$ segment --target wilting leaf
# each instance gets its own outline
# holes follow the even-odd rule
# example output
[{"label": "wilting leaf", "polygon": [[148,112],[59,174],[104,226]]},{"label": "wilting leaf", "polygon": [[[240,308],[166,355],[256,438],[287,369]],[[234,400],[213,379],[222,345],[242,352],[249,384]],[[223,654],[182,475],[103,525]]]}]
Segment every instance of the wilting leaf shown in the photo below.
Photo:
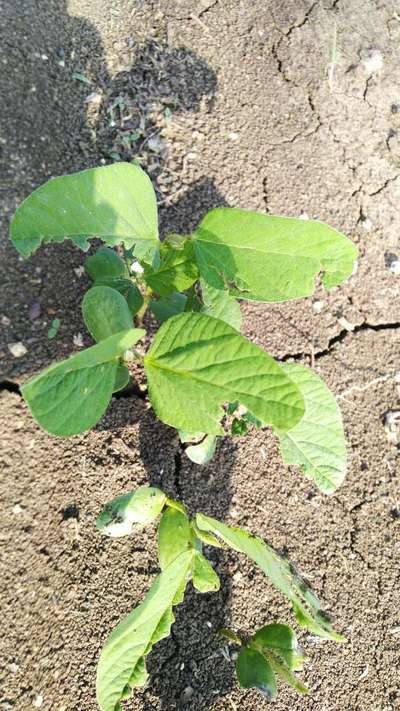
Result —
[{"label": "wilting leaf", "polygon": [[154,487],[142,486],[137,489],[133,492],[129,492],[118,497],[107,503],[97,519],[96,524],[97,528],[104,534],[113,537],[118,537],[131,534],[135,525],[142,526],[147,525],[155,520],[161,512],[166,502],[166,495],[159,489]]},{"label": "wilting leaf", "polygon": [[206,435],[201,443],[191,445],[184,450],[189,459],[193,462],[200,465],[204,465],[208,463],[213,457],[215,453],[216,447],[217,438],[212,435]]},{"label": "wilting leaf", "polygon": [[286,559],[282,557],[270,546],[261,539],[248,533],[240,528],[233,528],[202,514],[197,514],[196,523],[199,529],[211,532],[219,537],[228,545],[235,550],[244,553],[260,567],[277,589],[281,591],[292,604],[296,618],[301,626],[305,626],[313,633],[320,636],[338,641],[343,641],[343,637],[334,632],[330,621],[322,611],[320,602],[308,586]]}]

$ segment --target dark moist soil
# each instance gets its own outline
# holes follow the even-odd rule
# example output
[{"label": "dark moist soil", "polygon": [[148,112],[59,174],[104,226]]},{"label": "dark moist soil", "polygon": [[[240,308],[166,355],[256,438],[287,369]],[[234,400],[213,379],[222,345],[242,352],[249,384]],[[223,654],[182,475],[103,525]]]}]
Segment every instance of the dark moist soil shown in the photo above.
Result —
[{"label": "dark moist soil", "polygon": [[[394,2],[297,2],[219,0],[146,2],[117,0],[0,0],[1,22],[0,123],[1,266],[2,272],[0,434],[1,442],[2,562],[0,596],[3,620],[0,707],[3,711],[95,711],[94,680],[98,654],[111,628],[142,599],[157,572],[153,529],[126,540],[107,540],[98,536],[93,523],[102,504],[121,492],[151,481],[184,501],[191,511],[201,510],[254,531],[282,549],[305,574],[348,641],[342,646],[300,633],[308,658],[302,678],[312,690],[305,699],[284,688],[273,708],[326,711],[393,711],[399,708],[398,658],[400,634],[399,526],[400,506],[396,480],[399,431],[387,427],[387,412],[400,409],[399,354],[400,337],[399,240],[400,19]],[[52,438],[36,427],[17,391],[20,382],[46,365],[91,342],[80,318],[79,304],[88,282],[80,269],[84,255],[66,243],[40,249],[29,261],[21,261],[7,240],[9,218],[21,200],[50,176],[109,161],[116,152],[125,160],[137,156],[153,178],[159,199],[162,230],[190,230],[206,210],[217,205],[233,205],[274,213],[323,219],[350,235],[362,251],[358,271],[343,287],[286,305],[243,304],[244,332],[274,355],[312,363],[341,400],[349,446],[349,475],[337,495],[325,498],[294,468],[283,467],[270,431],[220,443],[215,460],[204,469],[188,462],[173,431],[156,421],[144,398],[116,398],[95,431],[67,440]],[[234,664],[215,631],[229,624],[248,633],[267,621],[291,620],[290,608],[251,564],[231,552],[209,551],[223,582],[220,592],[211,596],[188,593],[170,638],[158,644],[150,659],[151,685],[126,703],[126,709],[257,710],[268,706],[257,692],[240,690],[234,678]],[[54,318],[61,322],[56,339],[46,335]],[[27,348],[24,357],[13,357],[16,342]],[[85,76],[90,84],[73,78],[74,72]]]}]

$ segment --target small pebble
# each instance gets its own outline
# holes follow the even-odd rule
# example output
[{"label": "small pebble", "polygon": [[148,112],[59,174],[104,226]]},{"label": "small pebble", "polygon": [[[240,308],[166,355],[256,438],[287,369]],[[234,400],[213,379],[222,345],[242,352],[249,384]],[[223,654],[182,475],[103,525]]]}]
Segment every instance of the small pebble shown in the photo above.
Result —
[{"label": "small pebble", "polygon": [[41,708],[41,707],[43,703],[43,699],[42,695],[38,694],[35,699],[33,703],[33,704],[35,707],[36,708]]},{"label": "small pebble", "polygon": [[310,219],[308,213],[304,212],[303,212],[299,215],[299,219],[305,220],[309,220]]},{"label": "small pebble", "polygon": [[235,141],[239,140],[240,136],[240,134],[236,132],[230,132],[228,135],[229,139],[233,141]]},{"label": "small pebble", "polygon": [[18,342],[14,343],[8,344],[8,348],[11,353],[13,357],[18,358],[22,357],[27,353],[27,349],[22,342]]},{"label": "small pebble", "polygon": [[181,701],[184,703],[190,700],[194,693],[194,689],[190,686],[188,686],[182,691],[181,696]]},{"label": "small pebble", "polygon": [[29,310],[29,316],[30,320],[34,320],[40,317],[40,316],[42,312],[41,306],[39,302],[33,302],[30,307]]},{"label": "small pebble", "polygon": [[1,321],[2,325],[6,327],[10,325],[11,321],[10,320],[7,316],[3,315],[2,314]]},{"label": "small pebble", "polygon": [[84,343],[82,334],[79,332],[76,334],[74,334],[73,339],[73,344],[78,348],[82,348],[84,347]]},{"label": "small pebble", "polygon": [[82,265],[75,268],[74,267],[74,272],[78,278],[80,278],[84,275],[85,271],[84,267]]},{"label": "small pebble", "polygon": [[13,673],[17,673],[19,670],[19,666],[15,663],[11,663],[9,666],[10,671]]},{"label": "small pebble", "polygon": [[389,268],[392,273],[396,275],[399,275],[400,273],[400,260],[396,260],[391,263]]},{"label": "small pebble", "polygon": [[363,59],[362,63],[367,73],[370,75],[378,71],[383,68],[384,63],[383,56],[380,50],[374,49],[368,52],[367,56]]},{"label": "small pebble", "polygon": [[324,303],[321,301],[315,301],[314,303],[313,301],[312,307],[313,311],[318,314],[321,313],[324,307]]},{"label": "small pebble", "polygon": [[19,514],[23,512],[23,508],[18,504],[15,504],[12,510],[13,514]]}]

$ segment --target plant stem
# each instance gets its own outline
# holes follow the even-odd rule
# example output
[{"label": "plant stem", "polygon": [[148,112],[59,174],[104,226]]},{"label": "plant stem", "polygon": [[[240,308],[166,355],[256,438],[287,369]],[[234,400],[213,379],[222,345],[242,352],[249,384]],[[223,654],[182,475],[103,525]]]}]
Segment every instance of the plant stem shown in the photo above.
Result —
[{"label": "plant stem", "polygon": [[149,287],[147,287],[143,298],[144,298],[143,304],[137,313],[136,316],[137,326],[141,326],[151,298],[153,294],[153,290]]}]

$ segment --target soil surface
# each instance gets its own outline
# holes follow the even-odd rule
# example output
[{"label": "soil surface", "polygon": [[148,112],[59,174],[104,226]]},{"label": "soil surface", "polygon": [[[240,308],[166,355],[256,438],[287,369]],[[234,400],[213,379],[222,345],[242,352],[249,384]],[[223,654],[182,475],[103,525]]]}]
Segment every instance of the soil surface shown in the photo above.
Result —
[{"label": "soil surface", "polygon": [[[0,97],[0,207],[2,297],[0,311],[1,570],[0,597],[2,611],[0,708],[5,711],[96,711],[94,684],[98,654],[111,628],[142,599],[157,572],[153,529],[126,540],[107,540],[98,536],[93,523],[102,504],[117,494],[150,481],[190,507],[246,527],[283,549],[305,575],[348,640],[343,646],[299,633],[308,657],[302,678],[312,691],[304,698],[283,687],[273,708],[312,711],[394,711],[400,707],[398,668],[400,620],[398,455],[400,432],[388,424],[388,413],[400,410],[399,348],[400,344],[399,231],[400,169],[400,18],[397,2],[276,0],[0,0]],[[275,356],[312,364],[340,399],[349,445],[349,474],[336,496],[325,498],[296,469],[282,466],[274,437],[267,429],[242,439],[221,439],[214,462],[204,468],[191,464],[181,451],[174,431],[156,420],[146,400],[135,396],[115,399],[95,431],[66,440],[48,436],[36,426],[18,392],[19,384],[46,365],[91,342],[80,317],[79,304],[88,282],[81,269],[84,254],[67,243],[40,249],[29,261],[21,261],[7,239],[9,219],[19,202],[49,177],[118,159],[139,158],[152,177],[158,194],[162,232],[191,230],[206,210],[220,204],[326,220],[358,242],[361,254],[357,273],[344,285],[328,293],[319,288],[311,299],[281,305],[243,304],[244,333]],[[212,550],[209,555],[222,579],[221,591],[211,596],[190,592],[178,610],[172,636],[158,645],[150,658],[151,684],[125,704],[125,709],[258,710],[269,706],[257,692],[240,690],[234,678],[234,661],[215,631],[229,625],[249,633],[265,622],[292,619],[289,607],[250,563],[232,553]],[[55,339],[47,336],[55,318],[61,322]],[[23,344],[25,354],[16,358],[14,344]]]}]

